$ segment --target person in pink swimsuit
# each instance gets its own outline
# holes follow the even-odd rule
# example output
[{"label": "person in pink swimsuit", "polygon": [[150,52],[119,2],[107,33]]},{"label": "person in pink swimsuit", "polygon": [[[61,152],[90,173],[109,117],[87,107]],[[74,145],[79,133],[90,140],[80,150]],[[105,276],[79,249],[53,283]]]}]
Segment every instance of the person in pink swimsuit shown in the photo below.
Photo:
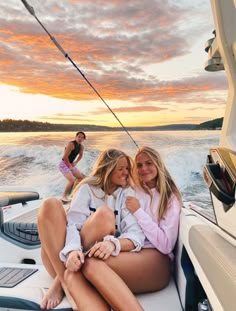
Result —
[{"label": "person in pink swimsuit", "polygon": [[60,171],[67,180],[68,181],[62,195],[62,202],[65,203],[69,202],[70,200],[67,196],[69,191],[70,191],[74,183],[76,178],[79,180],[82,180],[84,176],[82,174],[78,169],[76,166],[78,162],[82,159],[84,151],[84,147],[82,143],[86,138],[86,136],[84,132],[80,131],[78,132],[77,132],[74,140],[69,142],[66,147],[61,161],[59,163],[59,169]]}]

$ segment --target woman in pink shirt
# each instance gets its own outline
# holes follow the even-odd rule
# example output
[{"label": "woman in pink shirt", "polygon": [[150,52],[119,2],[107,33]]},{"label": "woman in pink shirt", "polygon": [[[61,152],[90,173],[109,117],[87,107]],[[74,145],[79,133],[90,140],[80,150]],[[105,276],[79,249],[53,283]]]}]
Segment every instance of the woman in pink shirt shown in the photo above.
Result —
[{"label": "woman in pink shirt", "polygon": [[134,197],[129,196],[126,200],[126,206],[136,218],[146,237],[144,247],[139,253],[129,252],[121,252],[119,256],[115,257],[109,257],[106,262],[121,278],[120,283],[113,283],[116,289],[113,293],[104,279],[102,270],[103,260],[98,266],[96,257],[90,259],[84,270],[86,277],[97,288],[101,288],[104,293],[105,291],[115,306],[119,301],[125,300],[125,291],[122,285],[123,280],[135,294],[160,290],[167,286],[170,280],[171,274],[171,264],[173,257],[173,250],[177,240],[180,214],[182,201],[180,192],[157,151],[149,147],[143,146],[137,152],[134,161],[134,174],[136,177],[136,189],[139,195],[139,201]]},{"label": "woman in pink shirt", "polygon": [[138,200],[133,197],[129,197],[126,203],[127,208],[133,213],[146,236],[144,248],[154,248],[163,254],[168,255],[172,260],[173,256],[172,252],[177,239],[179,222],[180,209],[182,204],[181,195],[176,185],[164,164],[158,152],[149,147],[141,147],[135,157],[135,164],[134,171],[136,179],[137,190],[143,203],[142,209],[138,201]]}]

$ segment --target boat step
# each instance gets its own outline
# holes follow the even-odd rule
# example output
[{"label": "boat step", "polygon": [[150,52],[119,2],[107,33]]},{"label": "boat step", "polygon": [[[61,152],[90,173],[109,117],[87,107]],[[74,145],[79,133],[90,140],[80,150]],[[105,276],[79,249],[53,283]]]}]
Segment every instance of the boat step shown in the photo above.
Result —
[{"label": "boat step", "polygon": [[39,270],[37,269],[21,268],[3,267],[1,268],[0,269],[0,287],[12,288],[18,284],[37,271]]}]

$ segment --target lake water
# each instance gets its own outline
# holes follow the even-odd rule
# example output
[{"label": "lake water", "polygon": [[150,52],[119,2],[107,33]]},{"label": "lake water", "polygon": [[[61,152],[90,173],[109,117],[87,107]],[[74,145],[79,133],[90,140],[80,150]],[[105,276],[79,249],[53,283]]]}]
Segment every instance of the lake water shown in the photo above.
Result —
[{"label": "lake water", "polygon": [[[58,169],[58,164],[63,154],[64,148],[69,140],[74,140],[75,132],[25,133],[0,133],[0,159],[1,169],[0,173],[1,181],[1,186],[17,186],[33,188],[39,192],[42,197],[53,196],[61,196],[65,185],[66,181]],[[171,174],[174,178],[182,193],[184,202],[192,202],[203,207],[211,208],[211,202],[209,192],[202,178],[203,167],[210,147],[216,147],[219,143],[219,131],[149,131],[139,132],[129,132],[139,146],[146,145],[156,148],[162,156]],[[124,132],[86,132],[87,138],[84,144],[85,146],[85,151],[83,159],[78,163],[78,167],[85,175],[89,173],[94,162],[97,156],[102,150],[112,147],[119,148],[133,156],[137,148],[128,135]]]}]

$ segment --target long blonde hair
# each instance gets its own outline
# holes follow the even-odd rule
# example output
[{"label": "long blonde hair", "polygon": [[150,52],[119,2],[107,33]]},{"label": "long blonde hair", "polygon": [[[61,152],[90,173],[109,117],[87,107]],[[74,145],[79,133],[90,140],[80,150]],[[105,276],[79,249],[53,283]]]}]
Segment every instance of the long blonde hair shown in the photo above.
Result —
[{"label": "long blonde hair", "polygon": [[181,194],[176,185],[174,181],[161,158],[160,154],[154,149],[150,147],[144,146],[139,148],[135,155],[134,162],[134,166],[133,168],[135,183],[143,189],[147,193],[151,196],[151,193],[147,186],[141,181],[137,173],[137,158],[142,152],[149,156],[156,167],[158,174],[157,174],[155,187],[160,194],[160,197],[158,213],[158,220],[163,218],[167,210],[168,206],[168,202],[173,193],[181,203],[182,201]]},{"label": "long blonde hair", "polygon": [[105,193],[108,193],[111,183],[111,176],[116,167],[119,160],[124,157],[127,159],[128,165],[128,169],[129,175],[127,181],[127,187],[131,185],[132,182],[133,184],[132,169],[132,159],[126,154],[123,151],[115,149],[108,149],[104,151],[98,156],[98,157],[94,165],[94,167],[92,171],[89,176],[83,179],[78,185],[74,191],[76,191],[81,184],[88,184],[103,189]]}]

